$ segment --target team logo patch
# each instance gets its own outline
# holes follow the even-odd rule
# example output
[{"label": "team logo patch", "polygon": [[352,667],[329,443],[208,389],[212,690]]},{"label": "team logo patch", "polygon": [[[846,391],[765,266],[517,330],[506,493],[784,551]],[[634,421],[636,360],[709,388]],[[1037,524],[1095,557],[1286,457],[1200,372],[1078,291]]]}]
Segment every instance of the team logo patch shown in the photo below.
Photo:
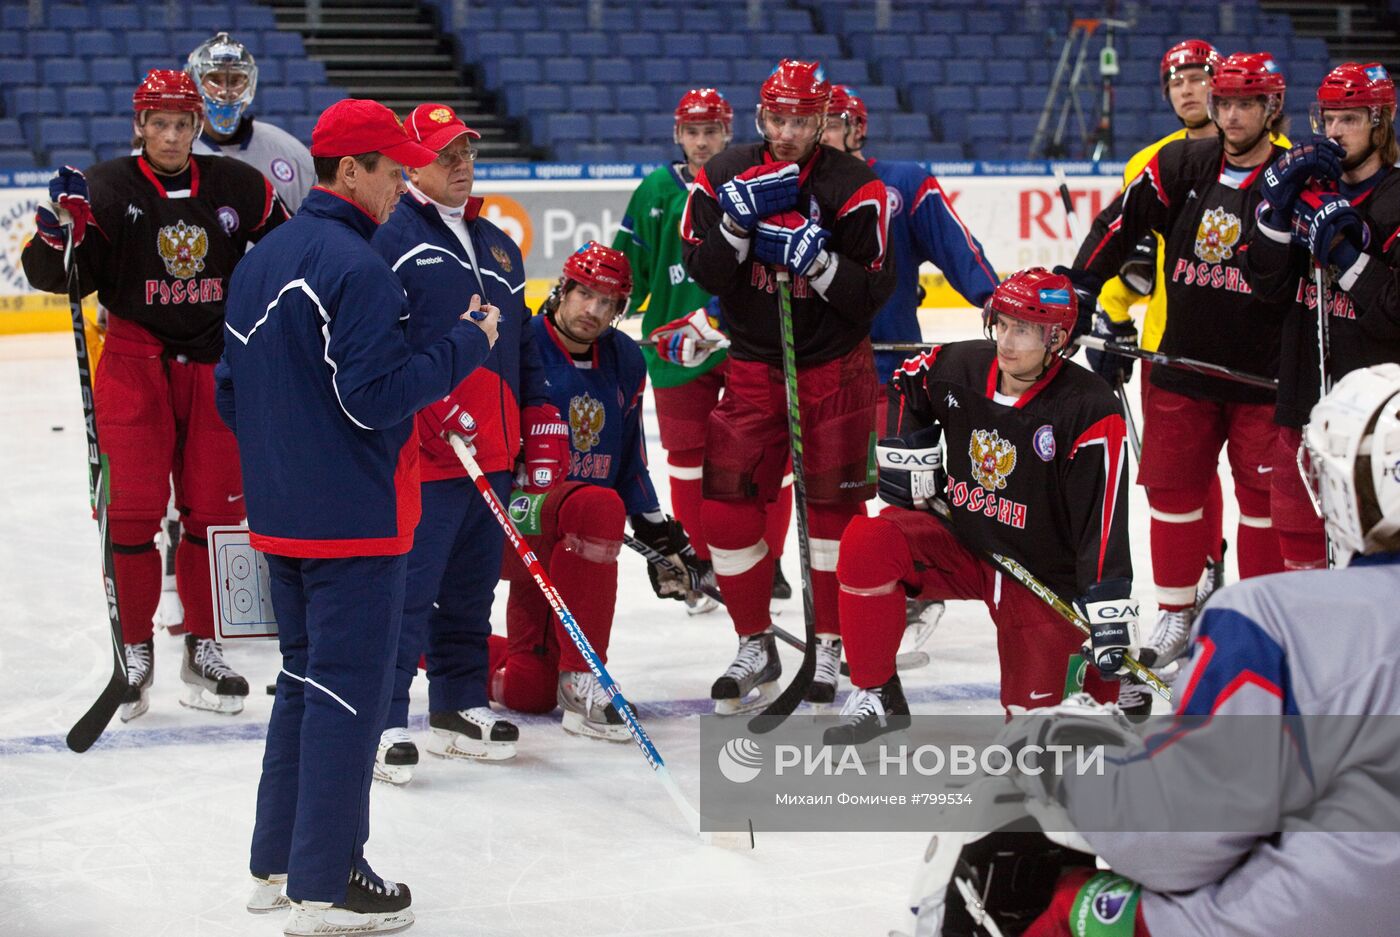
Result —
[{"label": "team logo patch", "polygon": [[969,446],[971,471],[975,480],[981,487],[991,492],[1006,488],[1006,479],[1016,466],[1017,460],[1016,447],[1008,440],[1002,439],[996,430],[977,429],[972,434]]},{"label": "team logo patch", "polygon": [[569,406],[569,421],[573,446],[579,453],[586,453],[598,445],[605,420],[605,410],[603,404],[586,393],[571,399]]},{"label": "team logo patch", "polygon": [[529,497],[522,493],[512,499],[508,506],[508,513],[511,519],[518,525],[528,517],[531,505],[531,501]]},{"label": "team logo patch", "polygon": [[901,214],[903,207],[903,197],[901,192],[896,187],[890,186],[887,189],[887,208],[889,217],[893,218]]},{"label": "team logo patch", "polygon": [[236,231],[239,225],[240,219],[236,210],[229,206],[220,206],[216,212],[220,225],[226,234],[231,235]]},{"label": "team logo patch", "polygon": [[180,279],[190,279],[203,270],[205,257],[208,250],[208,235],[203,227],[196,225],[190,225],[182,220],[176,224],[161,228],[158,233],[158,251],[169,274]]},{"label": "team logo patch", "polygon": [[1036,454],[1042,461],[1049,462],[1053,460],[1056,450],[1053,426],[1046,424],[1036,430],[1033,437],[1033,448]]},{"label": "team logo patch", "polygon": [[1200,259],[1212,263],[1217,263],[1230,259],[1234,254],[1234,248],[1241,236],[1241,220],[1235,215],[1218,207],[1205,212],[1199,225],[1195,241],[1195,253]]},{"label": "team logo patch", "polygon": [[451,122],[453,118],[453,113],[448,107],[440,107],[432,110],[429,115],[429,119],[436,123],[443,124]]},{"label": "team logo patch", "polygon": [[1124,879],[1119,878],[1107,885],[1093,900],[1093,916],[1099,923],[1110,925],[1118,921],[1128,906],[1134,887],[1131,883]]},{"label": "team logo patch", "polygon": [[503,248],[498,245],[493,245],[490,249],[492,257],[504,272],[509,273],[513,271],[513,265],[508,254]]},{"label": "team logo patch", "polygon": [[1373,81],[1382,81],[1389,80],[1389,76],[1387,70],[1381,65],[1377,64],[1370,67],[1365,70],[1366,76]]},{"label": "team logo patch", "polygon": [[269,167],[273,177],[280,181],[285,183],[290,181],[295,178],[295,168],[289,161],[281,157],[277,157],[272,160]]},{"label": "team logo patch", "polygon": [[40,202],[37,198],[18,197],[0,210],[0,286],[6,294],[17,295],[28,294],[32,291],[21,265],[21,255],[24,245],[34,233],[34,213]]}]

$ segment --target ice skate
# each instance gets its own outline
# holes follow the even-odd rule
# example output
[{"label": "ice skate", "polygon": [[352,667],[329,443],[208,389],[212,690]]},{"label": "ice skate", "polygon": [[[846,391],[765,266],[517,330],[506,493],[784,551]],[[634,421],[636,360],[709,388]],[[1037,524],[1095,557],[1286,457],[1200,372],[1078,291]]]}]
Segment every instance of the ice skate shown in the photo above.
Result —
[{"label": "ice skate", "polygon": [[419,754],[416,746],[405,727],[393,727],[382,731],[373,768],[373,779],[396,785],[406,784],[412,779],[414,768],[418,764]]},{"label": "ice skate", "polygon": [[317,901],[291,901],[292,911],[282,931],[288,937],[323,937],[342,934],[381,934],[402,930],[413,923],[414,917],[411,907],[411,895],[408,886],[372,877],[358,871],[352,872],[345,900],[340,903]]},{"label": "ice skate", "polygon": [[779,561],[774,562],[774,572],[771,595],[772,600],[786,600],[792,597],[794,591],[784,575]]},{"label": "ice skate", "polygon": [[1222,588],[1224,584],[1224,559],[1225,545],[1222,541],[1221,561],[1207,561],[1202,578],[1197,587],[1194,602],[1194,612],[1198,614],[1214,592]]},{"label": "ice skate", "polygon": [[806,701],[821,704],[834,703],[839,679],[842,648],[840,637],[823,637],[818,635],[815,649],[816,663],[814,675],[805,695]]},{"label": "ice skate", "polygon": [[894,676],[883,685],[867,689],[855,688],[847,698],[840,714],[842,721],[824,732],[823,741],[826,745],[865,746],[877,740],[888,744],[891,735],[904,732],[911,725],[910,712],[898,677]]},{"label": "ice skate", "polygon": [[515,756],[519,730],[514,724],[498,715],[486,705],[463,710],[430,714],[430,734],[427,746],[428,752],[439,757],[491,761],[507,760]]},{"label": "ice skate", "polygon": [[1154,692],[1143,682],[1130,674],[1123,674],[1120,679],[1120,685],[1117,703],[1122,712],[1134,723],[1141,723],[1150,717]]},{"label": "ice skate", "polygon": [[274,874],[268,873],[253,873],[254,887],[246,903],[246,908],[249,912],[258,914],[271,912],[288,907],[290,903],[285,894],[287,875],[283,873]]},{"label": "ice skate", "polygon": [[[715,712],[720,715],[735,715],[764,708],[778,695],[779,689],[777,682],[782,670],[773,633],[769,632],[739,637],[739,651],[723,675],[712,685],[711,696],[715,703]],[[751,691],[757,694],[750,698]]]},{"label": "ice skate", "polygon": [[[688,615],[694,616],[708,613],[713,611],[719,607],[719,603],[712,597],[704,591],[687,592],[685,600]],[[701,572],[700,579],[703,587],[714,587],[716,583],[712,565],[709,560],[700,560],[698,564]]]},{"label": "ice skate", "polygon": [[185,634],[185,654],[181,666],[181,679],[186,685],[186,694],[180,703],[186,707],[223,714],[236,714],[242,711],[249,688],[246,680],[230,668],[223,659],[220,646],[212,638],[198,638],[191,634]]},{"label": "ice skate", "polygon": [[563,712],[562,726],[565,731],[578,736],[625,743],[630,737],[627,727],[593,674],[588,671],[578,672],[560,672],[556,697]]},{"label": "ice skate", "polygon": [[1139,653],[1139,662],[1154,670],[1165,667],[1175,661],[1186,649],[1195,615],[1194,607],[1177,610],[1159,610],[1154,630]]},{"label": "ice skate", "polygon": [[153,682],[153,638],[143,642],[124,645],[124,650],[128,681],[127,692],[119,711],[121,722],[129,722],[145,713],[149,707],[149,690]]},{"label": "ice skate", "polygon": [[906,598],[906,629],[901,642],[900,653],[910,653],[919,651],[933,634],[946,610],[945,602],[938,600],[924,600],[916,598]]},{"label": "ice skate", "polygon": [[175,554],[181,538],[182,529],[177,514],[173,517],[168,513],[162,525],[160,536],[163,567],[162,590],[153,620],[156,625],[163,628],[172,636],[185,634],[183,605],[178,593],[175,572]]}]

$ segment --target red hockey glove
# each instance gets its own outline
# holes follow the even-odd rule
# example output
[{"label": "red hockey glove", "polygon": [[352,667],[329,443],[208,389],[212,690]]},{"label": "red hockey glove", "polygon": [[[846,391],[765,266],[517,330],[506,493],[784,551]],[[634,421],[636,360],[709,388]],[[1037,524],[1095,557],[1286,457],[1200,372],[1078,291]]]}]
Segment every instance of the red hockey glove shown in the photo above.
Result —
[{"label": "red hockey glove", "polygon": [[652,331],[649,337],[653,339],[658,357],[665,361],[688,367],[696,367],[705,361],[715,349],[727,347],[728,339],[711,322],[706,309],[698,309],[686,316],[663,324]]},{"label": "red hockey glove", "polygon": [[445,440],[450,432],[463,437],[474,456],[475,452],[474,441],[478,431],[477,423],[471,415],[449,396],[424,408],[420,413],[426,424]]},{"label": "red hockey glove", "polygon": [[528,494],[537,494],[549,489],[558,481],[567,476],[570,456],[569,427],[561,418],[558,410],[553,404],[539,404],[524,408],[522,412],[523,440],[523,472],[517,478],[518,485]]}]

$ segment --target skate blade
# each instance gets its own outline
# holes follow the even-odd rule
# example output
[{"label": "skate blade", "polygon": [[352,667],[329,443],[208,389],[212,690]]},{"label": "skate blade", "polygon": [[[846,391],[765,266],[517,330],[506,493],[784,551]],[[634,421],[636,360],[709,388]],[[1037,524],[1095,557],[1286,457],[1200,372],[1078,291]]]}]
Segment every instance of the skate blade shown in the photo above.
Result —
[{"label": "skate blade", "polygon": [[719,606],[717,602],[712,598],[708,596],[703,596],[693,604],[687,603],[686,608],[687,615],[692,616],[696,616],[710,613],[716,610]]},{"label": "skate blade", "polygon": [[119,718],[124,724],[131,721],[146,713],[149,708],[149,687],[142,690],[138,701],[122,704],[119,710]]},{"label": "skate blade", "polygon": [[223,715],[235,715],[241,713],[244,707],[244,696],[220,696],[198,686],[186,684],[186,691],[179,701],[181,705],[187,708]]},{"label": "skate blade", "polygon": [[483,742],[471,739],[450,730],[431,729],[426,748],[429,753],[439,757],[488,762],[508,760],[516,756],[515,742]]},{"label": "skate blade", "polygon": [[412,779],[415,765],[382,765],[376,761],[372,773],[373,780],[396,786],[401,786],[409,783]]},{"label": "skate blade", "polygon": [[582,714],[565,710],[562,721],[562,727],[565,732],[580,737],[611,742],[626,742],[630,740],[630,734],[625,725],[617,725],[601,724],[587,720]]},{"label": "skate blade", "polygon": [[769,703],[778,696],[780,690],[777,680],[766,683],[760,684],[755,687],[756,695],[740,699],[729,699],[715,700],[715,714],[723,716],[740,715],[745,714],[766,708]]},{"label": "skate blade", "polygon": [[899,654],[896,659],[896,669],[900,671],[919,669],[928,666],[931,660],[929,655],[922,651],[913,651]]},{"label": "skate blade", "polygon": [[298,906],[294,908],[282,932],[289,937],[324,937],[343,934],[379,934],[400,931],[410,926],[414,921],[413,912],[409,909],[396,912],[375,914],[363,914],[335,908],[323,909],[306,909]]},{"label": "skate blade", "polygon": [[945,603],[939,602],[925,609],[917,620],[907,626],[901,644],[901,652],[917,652],[926,644],[933,634],[946,611]]}]

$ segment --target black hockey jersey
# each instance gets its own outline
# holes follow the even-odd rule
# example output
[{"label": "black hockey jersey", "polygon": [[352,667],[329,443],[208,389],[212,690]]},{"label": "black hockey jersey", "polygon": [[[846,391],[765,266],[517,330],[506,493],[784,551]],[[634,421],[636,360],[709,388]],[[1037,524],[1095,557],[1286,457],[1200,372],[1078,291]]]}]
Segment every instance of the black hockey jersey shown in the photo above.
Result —
[{"label": "black hockey jersey", "polygon": [[[1220,139],[1176,140],[1163,146],[1142,171],[1098,218],[1075,260],[1075,268],[1088,268],[1106,280],[1115,275],[1134,244],[1150,230],[1163,235],[1165,242],[1164,266],[1168,314],[1159,352],[1204,360],[1263,377],[1277,376],[1280,338],[1287,301],[1270,300],[1253,293],[1242,261],[1256,226],[1255,211],[1261,199],[1256,183],[1264,168],[1284,149],[1276,145],[1262,164],[1243,171],[1228,164]],[[1151,370],[1152,384],[1186,396],[1247,403],[1273,403],[1274,392],[1165,366]]]},{"label": "black hockey jersey", "polygon": [[[1333,382],[1354,370],[1385,362],[1400,362],[1400,267],[1400,174],[1385,166],[1383,179],[1351,202],[1366,220],[1371,237],[1366,266],[1344,286],[1329,276],[1328,293],[1328,373]],[[1282,333],[1276,422],[1284,426],[1303,427],[1320,396],[1316,301],[1311,254],[1297,242],[1272,240],[1262,228],[1252,238],[1246,264],[1252,284],[1258,295],[1290,302]],[[1337,184],[1329,182],[1324,186],[1314,183],[1312,188],[1335,192]]]},{"label": "black hockey jersey", "polygon": [[957,536],[975,550],[1000,553],[1019,561],[1066,600],[1082,595],[1095,581],[1132,576],[1128,531],[1126,428],[1114,394],[1101,377],[1058,357],[1044,376],[1020,397],[1006,403],[995,400],[999,373],[994,343],[982,339],[939,346],[905,362],[891,383],[891,411],[901,434],[936,423],[942,425],[948,481],[945,495]]},{"label": "black hockey jersey", "polygon": [[[841,259],[823,299],[804,277],[794,277],[792,285],[794,337],[797,361],[807,366],[839,358],[869,336],[872,321],[896,288],[891,259],[887,257],[887,198],[885,186],[864,161],[821,144],[801,168],[797,211],[832,233],[825,249]],[[733,247],[721,234],[721,210],[716,193],[721,186],[746,169],[773,161],[764,143],[728,147],[706,164],[692,187],[679,230],[685,243],[684,260],[688,271],[697,284],[719,299],[731,340],[730,353],[739,359],[781,365],[777,285],[773,269],[749,255],[740,263]]]},{"label": "black hockey jersey", "polygon": [[[194,155],[186,172],[175,178],[158,175],[141,155],[101,162],[86,172],[94,218],[76,252],[82,296],[95,292],[109,312],[142,326],[164,345],[167,352],[201,362],[216,362],[222,352],[224,303],[229,277],[248,247],[287,217],[270,184],[257,170],[236,160]],[[67,292],[62,253],[35,237],[25,247],[21,258],[28,279],[36,289],[59,293]],[[167,185],[187,184],[185,188],[168,190]]]}]

